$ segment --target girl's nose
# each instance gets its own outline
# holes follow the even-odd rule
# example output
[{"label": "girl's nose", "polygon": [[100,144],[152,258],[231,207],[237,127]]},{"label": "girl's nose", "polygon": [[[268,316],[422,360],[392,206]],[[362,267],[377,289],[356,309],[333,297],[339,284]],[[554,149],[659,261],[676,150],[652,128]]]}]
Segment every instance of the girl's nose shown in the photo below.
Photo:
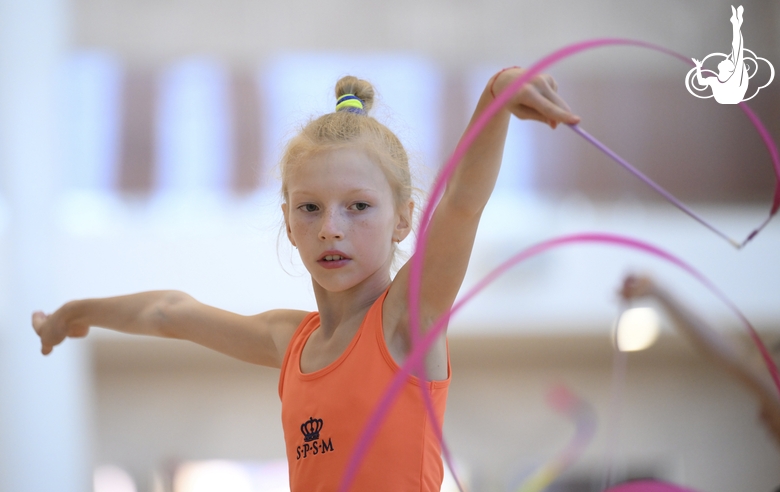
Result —
[{"label": "girl's nose", "polygon": [[337,212],[329,212],[324,215],[320,233],[320,239],[326,239],[335,238],[342,239],[343,235],[341,218]]}]

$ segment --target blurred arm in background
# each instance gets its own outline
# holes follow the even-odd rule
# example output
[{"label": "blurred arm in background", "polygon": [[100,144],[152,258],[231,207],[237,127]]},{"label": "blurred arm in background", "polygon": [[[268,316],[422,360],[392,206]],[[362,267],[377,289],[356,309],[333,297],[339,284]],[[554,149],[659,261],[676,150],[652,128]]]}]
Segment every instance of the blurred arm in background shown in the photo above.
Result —
[{"label": "blurred arm in background", "polygon": [[760,401],[760,415],[778,446],[780,446],[780,398],[771,380],[764,374],[758,372],[744,362],[735,346],[708,326],[697,316],[676,300],[673,295],[646,276],[629,275],[624,280],[620,295],[628,301],[639,298],[650,298],[656,300],[665,310],[673,321],[675,326],[679,330],[703,353],[711,360],[726,370],[744,384]]}]

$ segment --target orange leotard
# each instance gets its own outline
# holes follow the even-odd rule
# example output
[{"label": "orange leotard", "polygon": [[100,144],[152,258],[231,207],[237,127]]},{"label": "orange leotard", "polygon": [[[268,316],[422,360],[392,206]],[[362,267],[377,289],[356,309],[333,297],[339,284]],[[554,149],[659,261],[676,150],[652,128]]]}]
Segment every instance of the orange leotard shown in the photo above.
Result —
[{"label": "orange leotard", "polygon": [[[290,341],[281,369],[279,391],[282,402],[282,418],[289,469],[291,492],[336,492],[352,451],[369,417],[399,368],[387,349],[382,326],[382,306],[387,293],[387,289],[369,309],[358,331],[344,353],[328,367],[304,375],[300,369],[301,352],[308,338],[320,325],[318,312],[308,313]],[[420,379],[410,376],[382,425],[351,486],[352,491],[439,492],[443,477],[443,467],[440,446],[420,392]],[[448,380],[427,382],[426,386],[434,405],[438,422],[442,425],[451,373],[448,353]]]}]

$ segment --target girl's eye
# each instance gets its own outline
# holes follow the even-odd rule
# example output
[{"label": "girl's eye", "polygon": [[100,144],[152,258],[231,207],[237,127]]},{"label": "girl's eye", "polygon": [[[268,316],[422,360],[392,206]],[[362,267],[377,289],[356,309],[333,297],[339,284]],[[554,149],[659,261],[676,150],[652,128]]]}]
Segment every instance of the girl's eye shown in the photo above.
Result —
[{"label": "girl's eye", "polygon": [[359,202],[353,205],[360,211],[365,210],[370,206],[366,203],[363,202]]},{"label": "girl's eye", "polygon": [[316,205],[312,204],[305,204],[298,208],[303,208],[304,210],[308,212],[312,212],[316,211],[317,207]]}]

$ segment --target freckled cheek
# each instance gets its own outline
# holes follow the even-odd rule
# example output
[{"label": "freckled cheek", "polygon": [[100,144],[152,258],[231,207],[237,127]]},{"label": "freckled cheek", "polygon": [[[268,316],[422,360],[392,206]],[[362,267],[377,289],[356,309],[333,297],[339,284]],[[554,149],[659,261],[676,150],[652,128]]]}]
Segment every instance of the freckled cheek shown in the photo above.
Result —
[{"label": "freckled cheek", "polygon": [[310,236],[317,234],[316,224],[311,221],[301,220],[294,220],[290,222],[290,227],[292,231],[292,235],[300,240],[304,240]]},{"label": "freckled cheek", "polygon": [[392,240],[392,224],[386,224],[376,221],[367,221],[364,227],[363,232],[366,241],[374,245],[374,250],[379,254],[384,254],[384,248],[390,249]]},{"label": "freckled cheek", "polygon": [[375,220],[366,219],[357,221],[354,224],[354,232],[377,240],[387,235],[387,227]]}]

